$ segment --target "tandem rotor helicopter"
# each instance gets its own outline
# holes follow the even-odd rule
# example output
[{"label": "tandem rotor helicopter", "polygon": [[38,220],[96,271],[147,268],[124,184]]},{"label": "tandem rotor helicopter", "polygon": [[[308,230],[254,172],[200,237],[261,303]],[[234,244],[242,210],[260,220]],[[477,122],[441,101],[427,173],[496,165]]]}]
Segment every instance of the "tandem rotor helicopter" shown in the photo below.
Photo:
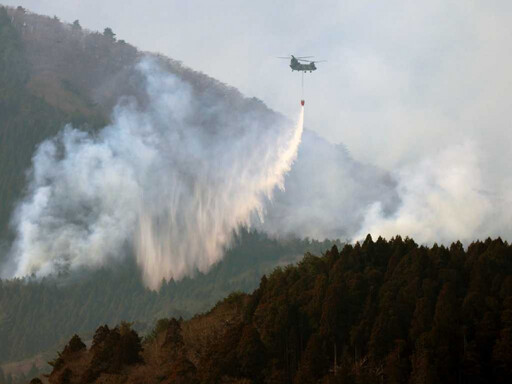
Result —
[{"label": "tandem rotor helicopter", "polygon": [[308,72],[312,73],[313,71],[317,70],[315,63],[324,62],[327,60],[307,60],[315,56],[303,56],[297,57],[293,55],[283,57],[278,57],[276,58],[290,60],[290,68],[294,71],[302,72],[302,96],[301,105],[304,106],[305,102],[303,95],[304,91],[304,73]]},{"label": "tandem rotor helicopter", "polygon": [[[284,59],[290,59],[290,68],[294,71],[310,72],[310,73],[318,69],[317,68],[315,64],[316,63],[323,62],[327,61],[325,60],[315,61],[306,59],[314,57],[312,56],[308,56],[296,57],[293,55],[289,55],[291,56],[283,57],[279,57],[277,58]],[[309,64],[304,64],[300,62],[305,62]]]}]

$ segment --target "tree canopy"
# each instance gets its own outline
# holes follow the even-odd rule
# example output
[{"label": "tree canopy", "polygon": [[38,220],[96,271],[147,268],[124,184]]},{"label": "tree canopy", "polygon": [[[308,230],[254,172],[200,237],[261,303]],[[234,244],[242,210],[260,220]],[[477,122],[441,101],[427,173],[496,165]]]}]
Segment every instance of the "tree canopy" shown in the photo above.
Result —
[{"label": "tree canopy", "polygon": [[[136,366],[123,370],[125,382],[135,383],[142,375],[147,383],[168,382],[235,383],[507,383],[512,379],[511,361],[512,307],[512,246],[500,239],[474,242],[465,250],[459,242],[449,246],[418,246],[413,240],[397,237],[389,241],[368,237],[364,242],[345,246],[340,250],[336,245],[320,257],[308,254],[295,266],[280,267],[261,279],[259,287],[251,294],[233,293],[207,313],[188,320],[166,319],[158,322],[155,329],[142,345],[141,357]],[[50,382],[59,384],[58,376],[70,365],[66,364],[51,373]],[[71,372],[77,378],[85,366]],[[94,346],[84,357],[94,352]]]}]

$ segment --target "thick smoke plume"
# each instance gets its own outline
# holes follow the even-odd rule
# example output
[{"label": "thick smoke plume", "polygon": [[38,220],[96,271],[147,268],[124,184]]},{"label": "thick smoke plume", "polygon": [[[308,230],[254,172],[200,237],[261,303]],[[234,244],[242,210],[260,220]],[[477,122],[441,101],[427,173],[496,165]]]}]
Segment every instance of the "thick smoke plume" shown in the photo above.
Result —
[{"label": "thick smoke plume", "polygon": [[41,277],[63,270],[101,266],[126,254],[125,247],[133,245],[146,285],[156,290],[164,279],[179,279],[198,270],[203,272],[220,259],[233,234],[242,225],[248,225],[255,212],[261,216],[264,210],[263,204],[270,199],[276,187],[283,187],[284,175],[289,171],[297,153],[302,134],[303,110],[296,126],[283,120],[265,118],[260,111],[248,109],[243,115],[231,113],[229,102],[204,92],[200,95],[188,84],[171,74],[164,72],[152,61],[146,60],[137,65],[145,80],[147,103],[143,106],[129,99],[123,101],[114,111],[112,124],[93,136],[68,126],[59,136],[40,145],[34,157],[28,194],[17,208],[12,223],[17,235],[10,257],[12,266],[10,276],[24,276],[33,273]]},{"label": "thick smoke plume", "polygon": [[267,232],[283,236],[294,235],[322,240],[323,238],[350,240],[360,231],[369,206],[377,203],[382,209],[383,218],[394,212],[401,203],[397,190],[397,182],[390,173],[374,166],[361,163],[353,159],[348,151],[341,145],[333,145],[311,131],[305,130],[297,159],[292,169],[285,177],[285,189],[276,191],[273,201],[269,202],[263,228]]},{"label": "thick smoke plume", "polygon": [[434,150],[430,155],[398,166],[390,172],[354,160],[343,146],[330,144],[310,131],[305,131],[297,160],[285,180],[286,190],[277,192],[269,206],[263,229],[280,235],[293,234],[320,239],[338,237],[350,241],[362,240],[370,233],[374,238],[381,236],[388,238],[398,235],[411,237],[421,244],[447,244],[459,240],[466,244],[477,239],[501,236],[509,240],[512,235],[512,228],[509,211],[512,200],[511,178],[503,173],[490,155],[491,150],[480,143],[472,140]]},{"label": "thick smoke plume", "polygon": [[396,235],[409,236],[421,243],[431,244],[436,243],[447,244],[459,240],[465,243],[491,236],[509,236],[511,232],[509,223],[507,193],[488,178],[489,172],[485,172],[485,164],[482,150],[475,142],[469,141],[462,144],[446,148],[438,153],[403,167],[394,172],[394,176],[397,181],[397,192],[401,202],[393,212],[385,214],[380,202],[372,203],[368,208],[359,233],[353,237],[360,240],[369,233],[375,236],[383,236],[389,238]]}]

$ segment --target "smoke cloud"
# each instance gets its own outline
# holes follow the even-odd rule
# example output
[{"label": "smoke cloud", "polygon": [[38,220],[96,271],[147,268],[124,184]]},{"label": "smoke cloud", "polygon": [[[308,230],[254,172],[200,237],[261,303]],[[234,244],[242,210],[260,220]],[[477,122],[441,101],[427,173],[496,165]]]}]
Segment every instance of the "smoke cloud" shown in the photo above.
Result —
[{"label": "smoke cloud", "polygon": [[398,235],[411,237],[421,244],[446,244],[459,240],[466,244],[478,239],[501,236],[509,239],[512,235],[510,212],[512,181],[510,177],[501,173],[487,147],[473,140],[467,140],[460,144],[436,149],[429,155],[396,167],[392,172],[354,160],[343,146],[331,144],[310,131],[305,131],[297,161],[285,180],[286,190],[276,192],[273,201],[269,203],[268,213],[263,227],[266,231],[280,235],[293,234],[320,239],[340,237],[349,241],[363,240],[367,234],[389,238]]},{"label": "smoke cloud", "polygon": [[437,243],[447,244],[459,240],[466,244],[472,241],[490,236],[511,236],[509,214],[510,195],[507,191],[507,183],[496,184],[490,172],[486,171],[485,153],[479,145],[471,140],[462,144],[446,148],[433,155],[399,169],[393,174],[398,182],[397,190],[401,203],[394,212],[385,214],[381,202],[372,203],[367,210],[361,229],[354,239],[361,239],[369,233],[375,236],[391,237],[396,235],[409,236],[420,243],[432,244]]},{"label": "smoke cloud", "polygon": [[320,239],[324,238],[350,240],[361,230],[368,207],[377,203],[382,209],[382,216],[386,217],[398,209],[400,198],[397,191],[397,182],[390,173],[371,165],[361,163],[352,158],[344,146],[331,144],[313,132],[305,129],[297,160],[285,179],[285,189],[276,191],[273,201],[268,202],[266,219],[262,226],[265,231],[282,236],[291,235]]},{"label": "smoke cloud", "polygon": [[[152,8],[133,2],[127,7],[119,1],[37,0],[3,0],[6,4],[19,5],[70,21],[78,18],[85,27],[101,30],[108,25],[122,38],[146,49],[165,53],[263,100],[277,110],[290,115],[294,105],[289,96],[301,92],[298,76],[272,57],[294,52],[329,60],[307,80],[306,92],[310,108],[309,127],[332,142],[343,142],[350,152],[306,131],[296,162],[285,179],[285,191],[277,191],[272,202],[266,202],[264,229],[271,233],[316,237],[364,238],[365,234],[413,236],[420,242],[442,242],[496,236],[512,239],[510,212],[512,184],[510,173],[512,132],[509,121],[512,51],[507,49],[512,33],[510,18],[512,2],[503,0],[488,2],[431,1],[404,5],[403,1],[389,1],[382,7],[371,1],[280,2],[277,8],[274,1],[243,2],[233,1],[221,8],[214,2],[201,4],[201,13],[189,2],[158,0]],[[309,39],[297,39],[297,24],[301,29]],[[206,38],[218,44],[201,44]],[[163,30],[168,38],[158,39]],[[196,28],[198,21],[206,28]]]},{"label": "smoke cloud", "polygon": [[28,193],[15,212],[12,222],[17,237],[10,253],[11,267],[9,276],[44,276],[63,270],[102,266],[127,254],[125,247],[133,246],[147,286],[156,290],[164,279],[179,279],[198,270],[203,272],[220,259],[233,234],[242,225],[248,226],[254,214],[263,216],[265,202],[270,201],[276,187],[283,188],[285,176],[295,159],[302,135],[303,109],[296,126],[278,117],[270,119],[255,109],[246,109],[243,114],[232,112],[229,102],[203,90],[200,94],[186,82],[160,69],[154,61],[146,59],[139,63],[137,68],[144,78],[148,102],[144,106],[130,99],[123,99],[113,112],[113,123],[94,136],[68,126],[58,137],[42,143],[34,156]]}]

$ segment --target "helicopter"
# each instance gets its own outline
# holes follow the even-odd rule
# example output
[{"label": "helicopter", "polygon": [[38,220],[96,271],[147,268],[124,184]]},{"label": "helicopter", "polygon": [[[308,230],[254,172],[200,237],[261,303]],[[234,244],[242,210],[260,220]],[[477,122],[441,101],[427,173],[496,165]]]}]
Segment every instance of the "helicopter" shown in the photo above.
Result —
[{"label": "helicopter", "polygon": [[[296,57],[293,55],[289,55],[291,56],[283,57],[279,57],[277,58],[284,59],[290,59],[290,68],[294,71],[310,72],[310,73],[318,69],[314,63],[325,62],[325,60],[315,61],[306,59],[314,57],[312,56],[308,56]],[[300,63],[302,62],[306,62],[308,64]]]}]

